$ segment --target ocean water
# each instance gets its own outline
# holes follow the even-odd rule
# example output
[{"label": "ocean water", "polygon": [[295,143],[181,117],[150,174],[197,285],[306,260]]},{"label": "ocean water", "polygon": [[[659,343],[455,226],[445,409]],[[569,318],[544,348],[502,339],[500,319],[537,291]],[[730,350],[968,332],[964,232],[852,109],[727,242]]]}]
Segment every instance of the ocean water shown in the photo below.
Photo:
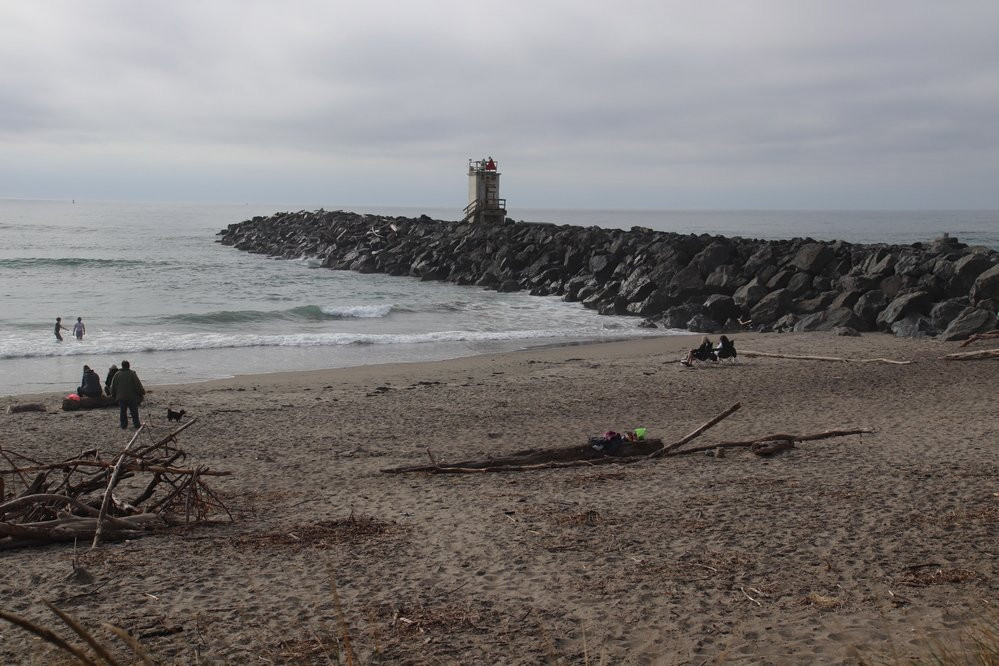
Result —
[{"label": "ocean water", "polygon": [[[308,260],[276,260],[216,244],[216,234],[231,223],[280,211],[317,209],[321,205],[273,206],[0,200],[0,391],[0,395],[76,390],[85,363],[104,375],[109,365],[128,358],[147,385],[186,382],[244,374],[450,358],[565,342],[663,335],[638,327],[639,318],[602,316],[559,298],[509,294],[416,279],[321,269]],[[864,242],[908,243],[950,233],[964,241],[999,248],[999,212],[648,211],[513,210],[510,215],[520,220],[625,228],[638,225],[660,230],[764,238],[806,237]],[[455,219],[457,210],[323,205],[328,210]],[[88,334],[79,342],[66,332],[61,343],[52,334],[57,315],[68,329],[82,316]]]}]

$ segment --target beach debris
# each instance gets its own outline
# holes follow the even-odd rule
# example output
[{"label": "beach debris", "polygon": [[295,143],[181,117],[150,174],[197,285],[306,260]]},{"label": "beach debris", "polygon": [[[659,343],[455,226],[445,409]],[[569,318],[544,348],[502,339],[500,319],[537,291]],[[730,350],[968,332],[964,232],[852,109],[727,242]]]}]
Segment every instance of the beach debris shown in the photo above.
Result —
[{"label": "beach debris", "polygon": [[858,359],[809,355],[800,355],[782,354],[742,350],[740,354],[746,357],[760,357],[799,360],[807,360],[837,362],[854,363],[882,363],[898,365],[906,365],[914,362],[910,360],[896,360],[884,358]]},{"label": "beach debris", "polygon": [[24,403],[22,404],[12,404],[8,406],[6,410],[8,414],[13,414],[27,412],[45,412],[46,408],[44,404],[40,403]]},{"label": "beach debris", "polygon": [[442,463],[427,450],[432,464],[381,469],[382,473],[408,473],[412,472],[445,473],[474,473],[526,471],[612,464],[628,464],[660,458],[707,451],[720,458],[724,456],[723,450],[730,448],[745,448],[759,456],[767,456],[795,447],[795,443],[871,433],[874,429],[866,428],[840,429],[811,434],[776,433],[748,440],[723,442],[696,447],[681,448],[741,408],[741,403],[736,403],[681,439],[669,444],[654,438],[625,442],[611,450],[606,449],[598,450],[589,444],[553,449],[532,449],[518,452],[505,457],[449,463]]},{"label": "beach debris", "polygon": [[998,329],[972,335],[959,346],[961,347],[965,347],[979,340],[987,340],[999,338],[999,329]]},{"label": "beach debris", "polygon": [[[192,419],[157,441],[140,446],[141,436],[148,433],[145,427],[139,428],[126,447],[110,460],[102,459],[98,449],[89,449],[73,458],[54,463],[44,463],[0,447],[0,455],[11,467],[0,471],[0,488],[7,488],[19,482],[22,487],[21,493],[0,496],[0,550],[87,539],[96,547],[102,540],[113,541],[143,536],[158,528],[177,523],[194,524],[206,522],[212,514],[221,511],[232,517],[225,505],[205,482],[204,477],[230,475],[204,466],[183,468],[177,465],[186,459],[188,453],[176,446],[176,435],[198,421]],[[132,492],[131,499],[122,499],[126,492]]]},{"label": "beach debris", "polygon": [[946,360],[981,360],[986,359],[999,358],[999,348],[995,349],[981,350],[966,352],[959,352],[948,354],[940,358]]}]

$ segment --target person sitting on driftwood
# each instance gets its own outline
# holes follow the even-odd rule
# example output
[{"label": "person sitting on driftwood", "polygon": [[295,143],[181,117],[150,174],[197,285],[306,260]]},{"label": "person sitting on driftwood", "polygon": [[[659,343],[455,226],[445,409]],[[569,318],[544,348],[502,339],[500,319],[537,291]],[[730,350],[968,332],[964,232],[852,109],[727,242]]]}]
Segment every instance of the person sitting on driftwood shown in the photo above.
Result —
[{"label": "person sitting on driftwood", "polygon": [[734,341],[728,339],[726,335],[720,335],[718,346],[714,350],[718,359],[737,359],[737,353],[734,345]]},{"label": "person sitting on driftwood", "polygon": [[99,398],[102,394],[101,381],[100,376],[87,365],[84,365],[81,383],[77,390],[78,395],[93,398]]},{"label": "person sitting on driftwood", "polygon": [[684,366],[691,367],[694,360],[707,361],[717,361],[717,357],[713,345],[707,336],[703,336],[701,344],[697,348],[689,350],[687,355],[681,362]]},{"label": "person sitting on driftwood", "polygon": [[111,397],[111,384],[114,376],[118,371],[118,367],[116,364],[112,364],[109,368],[108,373],[105,380],[105,392],[107,396]]}]

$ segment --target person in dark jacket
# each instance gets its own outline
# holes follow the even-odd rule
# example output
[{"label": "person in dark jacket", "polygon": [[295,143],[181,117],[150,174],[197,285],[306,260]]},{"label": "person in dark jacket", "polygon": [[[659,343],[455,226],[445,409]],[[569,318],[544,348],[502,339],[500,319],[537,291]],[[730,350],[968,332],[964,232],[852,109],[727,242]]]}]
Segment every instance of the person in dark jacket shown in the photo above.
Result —
[{"label": "person in dark jacket", "polygon": [[123,360],[120,368],[113,378],[111,384],[111,398],[118,401],[120,412],[120,425],[122,429],[127,429],[129,412],[131,415],[133,425],[137,430],[140,426],[138,407],[145,394],[145,390],[138,376],[130,367],[129,361]]},{"label": "person in dark jacket", "polygon": [[737,358],[737,353],[734,345],[734,341],[729,340],[726,335],[720,335],[719,342],[715,352],[719,359],[726,359],[730,358],[734,360]]},{"label": "person in dark jacket", "polygon": [[99,375],[88,366],[84,364],[82,378],[80,387],[78,387],[77,392],[80,396],[95,398],[101,397],[102,393],[101,386],[101,381]]},{"label": "person in dark jacket", "polygon": [[105,392],[107,396],[111,396],[111,383],[114,376],[118,371],[118,367],[116,364],[112,364],[109,368],[108,373],[105,380]]}]

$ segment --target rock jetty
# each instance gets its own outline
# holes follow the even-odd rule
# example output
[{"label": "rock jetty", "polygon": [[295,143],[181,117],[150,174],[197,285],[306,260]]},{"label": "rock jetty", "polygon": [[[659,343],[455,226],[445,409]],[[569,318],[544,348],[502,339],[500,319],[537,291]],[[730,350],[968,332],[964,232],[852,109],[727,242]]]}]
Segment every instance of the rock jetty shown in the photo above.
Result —
[{"label": "rock jetty", "polygon": [[999,299],[999,252],[985,247],[972,247],[947,234],[931,242],[906,245],[866,245],[799,238],[775,241],[705,235],[684,235],[636,227],[626,230],[516,222],[481,224],[318,210],[276,214],[233,224],[218,234],[218,242],[243,250],[283,258],[314,258],[327,268],[446,281],[504,291],[527,291],[535,295],[556,295],[606,314],[639,316],[645,325],[714,333],[727,330],[794,331],[836,330],[844,334],[881,330],[908,337],[936,336],[944,340],[964,339],[975,333],[996,328]]}]

